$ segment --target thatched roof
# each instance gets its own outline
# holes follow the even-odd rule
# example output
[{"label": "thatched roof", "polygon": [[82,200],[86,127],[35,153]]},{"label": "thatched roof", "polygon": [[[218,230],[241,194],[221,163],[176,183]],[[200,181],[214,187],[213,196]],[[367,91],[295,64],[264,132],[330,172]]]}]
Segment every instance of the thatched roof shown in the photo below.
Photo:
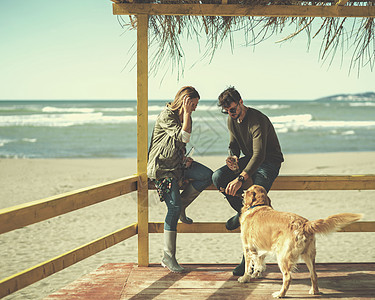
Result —
[{"label": "thatched roof", "polygon": [[346,4],[347,0],[329,1],[273,0],[204,0],[200,1],[194,0],[160,0],[156,1],[138,0],[129,1],[121,0],[112,0],[120,11],[114,14],[128,14],[130,18],[118,17],[123,28],[133,29],[137,27],[136,14],[141,13],[149,13],[150,46],[157,45],[157,51],[152,54],[151,70],[155,70],[169,62],[180,71],[184,68],[184,52],[181,42],[183,38],[188,38],[199,43],[196,37],[205,38],[206,42],[203,55],[213,56],[215,52],[227,40],[233,41],[233,33],[242,31],[247,45],[255,45],[277,34],[283,33],[286,28],[293,28],[294,33],[284,38],[279,42],[287,41],[302,33],[306,33],[308,44],[314,40],[319,40],[321,45],[320,58],[329,62],[341,51],[351,53],[350,70],[368,67],[373,70],[375,58],[375,41],[374,37],[375,27],[375,0],[365,1],[351,1]]}]

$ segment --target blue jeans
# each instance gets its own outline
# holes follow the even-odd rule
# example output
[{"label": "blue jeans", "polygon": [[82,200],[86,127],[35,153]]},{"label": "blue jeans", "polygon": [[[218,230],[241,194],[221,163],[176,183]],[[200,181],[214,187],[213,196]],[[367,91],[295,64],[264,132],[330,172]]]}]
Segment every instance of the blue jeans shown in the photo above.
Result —
[{"label": "blue jeans", "polygon": [[[173,178],[172,180],[172,184],[170,193],[165,194],[164,199],[168,209],[164,224],[164,229],[170,231],[176,231],[179,218],[181,210],[181,201],[180,188],[177,179]],[[193,161],[193,162],[189,169],[185,169],[184,178],[189,180],[193,186],[197,191],[202,191],[209,186],[212,182],[212,170],[205,166],[197,162]]]},{"label": "blue jeans", "polygon": [[[279,173],[280,166],[267,161],[264,161],[252,176],[253,183],[264,187],[268,192]],[[238,173],[236,174],[225,165],[219,169],[214,172],[212,178],[213,183],[218,189],[223,188],[225,189],[228,183],[238,177]],[[228,201],[232,208],[238,212],[240,212],[242,207],[242,200],[240,197],[228,195],[223,193]],[[239,159],[239,167],[241,171],[245,168],[251,158],[246,156]],[[240,192],[242,191],[240,188]]]}]

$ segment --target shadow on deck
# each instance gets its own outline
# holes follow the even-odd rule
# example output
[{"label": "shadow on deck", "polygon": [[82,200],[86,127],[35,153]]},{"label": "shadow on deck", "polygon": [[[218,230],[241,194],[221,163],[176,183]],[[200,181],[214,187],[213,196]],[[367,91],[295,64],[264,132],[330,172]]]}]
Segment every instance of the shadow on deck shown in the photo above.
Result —
[{"label": "shadow on deck", "polygon": [[[231,271],[236,265],[224,264],[181,264],[188,269],[186,273],[180,274],[172,273],[158,265],[153,264],[148,267],[139,267],[135,264],[119,263],[105,264],[95,271],[83,277],[44,299],[64,299],[68,300],[83,299],[97,300],[102,299],[178,299],[234,299],[238,300],[251,299],[273,299],[272,292],[279,290],[282,282],[282,276],[276,264],[268,264],[264,279],[254,279],[251,283],[241,284],[237,282],[237,277],[233,276]],[[309,295],[310,280],[308,271],[305,264],[299,264],[298,269],[293,275],[293,279],[286,298],[296,299],[305,298],[328,299],[375,299],[375,263],[326,263],[317,265],[319,287],[322,295]]]}]

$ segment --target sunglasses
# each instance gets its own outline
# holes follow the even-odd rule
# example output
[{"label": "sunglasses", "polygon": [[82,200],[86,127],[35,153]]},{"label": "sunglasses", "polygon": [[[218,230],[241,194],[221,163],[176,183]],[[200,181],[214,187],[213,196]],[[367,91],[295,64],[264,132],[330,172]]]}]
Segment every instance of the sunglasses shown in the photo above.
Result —
[{"label": "sunglasses", "polygon": [[228,114],[230,111],[230,113],[235,114],[237,110],[239,103],[234,107],[229,109],[223,108],[222,108],[221,112],[224,114]]}]

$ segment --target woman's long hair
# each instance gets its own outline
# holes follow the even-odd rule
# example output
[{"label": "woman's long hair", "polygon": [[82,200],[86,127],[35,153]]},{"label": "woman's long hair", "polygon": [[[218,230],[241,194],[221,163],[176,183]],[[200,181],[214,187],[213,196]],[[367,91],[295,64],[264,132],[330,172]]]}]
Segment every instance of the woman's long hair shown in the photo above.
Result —
[{"label": "woman's long hair", "polygon": [[171,110],[175,111],[181,109],[181,108],[183,104],[183,99],[187,96],[191,98],[196,98],[200,99],[200,95],[199,94],[194,87],[190,86],[184,86],[178,91],[173,102],[169,103],[168,106]]}]

